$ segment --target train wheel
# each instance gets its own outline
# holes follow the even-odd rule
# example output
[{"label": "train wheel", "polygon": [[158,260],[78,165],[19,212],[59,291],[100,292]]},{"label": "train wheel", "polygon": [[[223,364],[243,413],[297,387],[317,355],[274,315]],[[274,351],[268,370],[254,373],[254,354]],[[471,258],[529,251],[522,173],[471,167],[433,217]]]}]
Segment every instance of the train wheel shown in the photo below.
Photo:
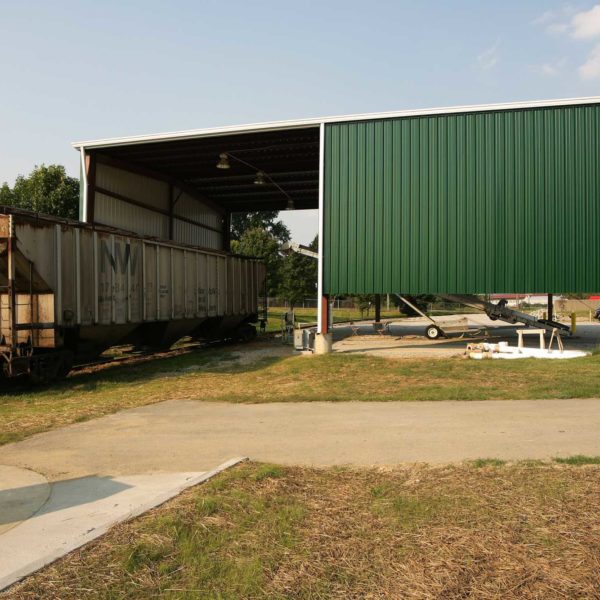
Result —
[{"label": "train wheel", "polygon": [[237,339],[243,342],[247,342],[251,341],[257,337],[257,332],[255,327],[251,325],[247,324],[239,328],[237,332]]},{"label": "train wheel", "polygon": [[30,364],[29,379],[33,384],[44,385],[61,378],[65,377],[71,369],[73,360],[73,353],[69,351],[59,351],[55,352],[50,352],[34,355],[30,359]]},{"label": "train wheel", "polygon": [[73,352],[69,350],[62,351],[62,359],[57,373],[57,377],[61,379],[65,378],[71,370],[73,366],[74,358]]},{"label": "train wheel", "polygon": [[434,340],[439,338],[442,337],[442,333],[440,328],[434,325],[431,325],[426,328],[425,334],[428,339]]}]

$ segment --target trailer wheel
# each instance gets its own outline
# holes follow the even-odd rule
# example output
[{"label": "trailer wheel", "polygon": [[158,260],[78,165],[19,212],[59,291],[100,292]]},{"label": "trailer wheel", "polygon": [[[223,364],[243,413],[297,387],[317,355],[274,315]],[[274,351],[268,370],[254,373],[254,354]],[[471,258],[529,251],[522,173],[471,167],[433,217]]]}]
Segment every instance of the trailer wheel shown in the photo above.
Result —
[{"label": "trailer wheel", "polygon": [[425,333],[426,337],[429,339],[434,340],[439,338],[442,337],[442,332],[440,328],[434,325],[431,325],[426,328]]}]

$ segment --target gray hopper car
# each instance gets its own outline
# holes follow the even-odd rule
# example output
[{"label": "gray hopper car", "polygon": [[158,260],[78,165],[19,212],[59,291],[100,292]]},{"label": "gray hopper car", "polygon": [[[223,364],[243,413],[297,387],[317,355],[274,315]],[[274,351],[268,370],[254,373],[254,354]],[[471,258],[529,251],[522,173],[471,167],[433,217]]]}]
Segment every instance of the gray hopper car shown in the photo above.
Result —
[{"label": "gray hopper car", "polygon": [[129,344],[159,349],[168,347],[182,337],[205,338],[248,337],[256,333],[250,323],[258,321],[258,297],[263,291],[265,267],[260,261],[236,256],[223,252],[141,237],[121,231],[2,207],[0,216],[0,378],[26,374],[36,379],[47,380],[66,374],[74,364],[92,360],[112,345]]}]

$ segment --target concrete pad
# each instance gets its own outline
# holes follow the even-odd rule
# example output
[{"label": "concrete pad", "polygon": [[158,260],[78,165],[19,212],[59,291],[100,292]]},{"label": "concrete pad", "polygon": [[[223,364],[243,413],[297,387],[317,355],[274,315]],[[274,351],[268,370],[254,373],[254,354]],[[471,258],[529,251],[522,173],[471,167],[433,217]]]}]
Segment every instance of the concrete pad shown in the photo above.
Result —
[{"label": "concrete pad", "polygon": [[[389,334],[381,336],[375,333],[372,321],[356,322],[352,328],[349,324],[336,324],[333,329],[333,352],[350,354],[357,353],[388,358],[401,358],[446,359],[453,356],[459,356],[465,353],[467,343],[474,341],[508,341],[512,346],[517,344],[517,331],[522,325],[510,325],[501,321],[493,321],[482,313],[461,313],[434,318],[449,324],[466,319],[473,333],[462,337],[454,335],[447,339],[430,340],[424,337],[425,328],[431,322],[421,317],[404,318],[394,321],[389,328]],[[576,335],[562,337],[565,349],[589,352],[595,349],[600,343],[600,323],[578,323]],[[486,334],[473,336],[476,332],[485,330]],[[535,346],[535,340],[528,340],[527,345]],[[545,342],[549,341],[548,334]]]},{"label": "concrete pad", "polygon": [[244,459],[232,459],[209,471],[197,472],[158,473],[112,477],[92,476],[55,482],[51,485],[51,493],[46,503],[30,518],[14,527],[0,536],[0,590],[105,533],[111,526],[136,516],[168,500],[187,488],[202,482]]},{"label": "concrete pad", "polygon": [[317,333],[315,337],[314,348],[315,354],[326,354],[332,352],[333,335],[330,333],[321,334],[323,333]]},{"label": "concrete pad", "polygon": [[50,494],[50,485],[45,477],[31,470],[12,466],[0,465],[0,535],[12,528],[38,511],[47,500]]}]

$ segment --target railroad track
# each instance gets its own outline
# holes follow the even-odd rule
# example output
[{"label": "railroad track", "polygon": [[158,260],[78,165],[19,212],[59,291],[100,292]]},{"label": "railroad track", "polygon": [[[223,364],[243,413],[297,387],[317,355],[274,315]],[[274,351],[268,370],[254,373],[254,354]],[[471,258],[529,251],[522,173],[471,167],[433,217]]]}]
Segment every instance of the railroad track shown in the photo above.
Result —
[{"label": "railroad track", "polygon": [[154,360],[160,360],[188,354],[211,347],[216,347],[220,345],[224,345],[228,342],[222,341],[209,343],[191,343],[184,346],[168,350],[158,350],[136,351],[126,352],[122,355],[111,357],[105,357],[98,360],[73,366],[68,376],[97,371],[116,366],[127,364],[138,364]]},{"label": "railroad track", "polygon": [[[211,348],[217,348],[241,342],[232,338],[218,340],[198,342],[187,342],[181,346],[167,350],[133,350],[114,357],[104,357],[98,360],[73,366],[69,374],[69,377],[80,374],[87,373],[91,373],[116,366],[129,364],[133,365],[156,360],[160,360],[193,353]],[[258,339],[272,338],[276,333],[263,333]]]}]

